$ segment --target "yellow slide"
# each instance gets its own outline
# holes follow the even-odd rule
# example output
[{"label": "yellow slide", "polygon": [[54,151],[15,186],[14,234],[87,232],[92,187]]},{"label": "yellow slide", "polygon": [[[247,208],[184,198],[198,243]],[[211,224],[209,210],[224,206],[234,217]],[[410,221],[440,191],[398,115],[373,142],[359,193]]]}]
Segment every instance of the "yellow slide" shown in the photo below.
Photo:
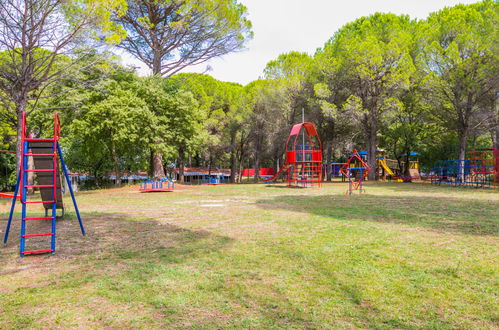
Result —
[{"label": "yellow slide", "polygon": [[378,159],[379,163],[388,174],[397,180],[397,182],[403,182],[403,180],[399,178],[397,178],[396,177],[394,173],[388,166],[385,160],[383,159]]}]

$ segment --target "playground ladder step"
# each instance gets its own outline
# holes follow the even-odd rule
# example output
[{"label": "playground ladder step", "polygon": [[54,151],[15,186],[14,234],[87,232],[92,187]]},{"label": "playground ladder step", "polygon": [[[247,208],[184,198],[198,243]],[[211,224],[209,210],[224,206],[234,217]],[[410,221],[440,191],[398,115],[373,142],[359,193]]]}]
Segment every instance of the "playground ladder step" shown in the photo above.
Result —
[{"label": "playground ladder step", "polygon": [[56,202],[52,200],[50,201],[26,201],[23,203],[28,204],[33,204],[48,203],[52,203]]},{"label": "playground ladder step", "polygon": [[46,249],[44,250],[36,250],[26,251],[22,251],[22,254],[30,254],[47,253],[55,251],[51,249]]},{"label": "playground ladder step", "polygon": [[49,156],[54,157],[56,156],[55,153],[48,153],[44,154],[40,153],[39,154],[35,153],[25,153],[24,156],[30,156],[37,157],[35,156],[47,157]]},{"label": "playground ladder step", "polygon": [[35,237],[48,236],[52,236],[55,234],[51,233],[39,233],[37,234],[26,234],[21,236],[24,237]]},{"label": "playground ladder step", "polygon": [[48,217],[27,217],[23,219],[23,221],[38,220],[44,220],[53,219],[53,217],[46,216]]},{"label": "playground ladder step", "polygon": [[25,185],[26,188],[46,188],[51,187],[49,188],[54,188],[54,185]]},{"label": "playground ladder step", "polygon": [[52,172],[55,170],[53,169],[26,169],[28,170],[24,170],[24,172]]},{"label": "playground ladder step", "polygon": [[25,138],[24,141],[33,142],[54,142],[57,140],[53,138]]}]

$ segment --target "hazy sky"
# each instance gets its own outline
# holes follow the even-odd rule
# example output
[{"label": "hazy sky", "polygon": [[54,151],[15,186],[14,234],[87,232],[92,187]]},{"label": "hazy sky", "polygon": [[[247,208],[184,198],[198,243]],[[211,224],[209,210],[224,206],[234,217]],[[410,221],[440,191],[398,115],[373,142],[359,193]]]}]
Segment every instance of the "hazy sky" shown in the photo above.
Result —
[{"label": "hazy sky", "polygon": [[[313,54],[317,48],[322,46],[341,26],[358,18],[378,12],[389,12],[397,14],[407,14],[412,18],[424,18],[430,13],[447,6],[451,6],[461,3],[467,4],[477,2],[477,0],[309,0],[238,0],[248,8],[249,18],[253,23],[254,38],[247,45],[245,50],[227,55],[196,67],[187,68],[183,72],[204,72],[208,63],[213,69],[208,73],[219,80],[246,84],[261,77],[266,64],[283,53],[291,51],[298,51]],[[126,58],[124,62],[140,66],[140,62]],[[147,74],[148,70],[141,68],[141,74]]]}]

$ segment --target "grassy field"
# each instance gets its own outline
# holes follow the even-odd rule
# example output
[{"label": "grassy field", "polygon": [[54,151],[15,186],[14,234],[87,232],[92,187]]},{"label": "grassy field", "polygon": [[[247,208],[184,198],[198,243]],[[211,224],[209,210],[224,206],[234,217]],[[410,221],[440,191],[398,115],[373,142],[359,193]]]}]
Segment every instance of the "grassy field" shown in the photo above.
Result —
[{"label": "grassy field", "polygon": [[[0,249],[0,328],[171,328],[439,328],[499,329],[498,297],[499,287],[498,243],[499,223],[499,192],[408,184],[387,184],[367,185],[367,195],[345,196],[345,184],[333,183],[318,189],[287,189],[282,186],[242,185],[179,187],[175,192],[144,194],[136,192],[137,187],[78,193],[78,200],[88,233],[87,237],[81,237],[71,206],[68,211],[71,219],[58,221],[58,254],[18,258],[19,221],[15,222],[9,243]],[[3,236],[9,206],[7,201],[1,201],[0,232]]]}]

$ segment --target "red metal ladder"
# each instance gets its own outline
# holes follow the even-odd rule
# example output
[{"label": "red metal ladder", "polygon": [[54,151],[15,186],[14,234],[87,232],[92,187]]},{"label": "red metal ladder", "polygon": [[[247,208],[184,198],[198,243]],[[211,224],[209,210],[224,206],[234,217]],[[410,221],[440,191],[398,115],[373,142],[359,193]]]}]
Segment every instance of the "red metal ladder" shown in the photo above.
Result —
[{"label": "red metal ladder", "polygon": [[[57,196],[57,149],[58,133],[59,129],[54,123],[54,137],[50,139],[26,138],[25,125],[25,117],[23,113],[23,135],[20,187],[21,191],[22,214],[21,221],[20,252],[21,257],[28,254],[51,253],[55,253],[56,231],[56,218]],[[31,217],[27,216],[27,204],[48,204],[52,204],[52,216],[39,216]],[[52,188],[52,200],[41,200],[35,201],[31,200],[27,200],[27,193],[29,188]],[[26,238],[31,238],[33,237],[51,237],[50,249],[26,250]],[[51,220],[51,228],[50,232],[27,234],[27,222],[36,221],[43,221],[45,220]],[[52,174],[51,184],[28,184],[28,172],[47,172]],[[52,168],[32,169],[28,168],[28,157],[41,157],[51,159]],[[38,153],[32,151],[37,148],[37,143],[51,144],[52,153]],[[47,147],[38,147],[39,148],[47,149]]]}]

